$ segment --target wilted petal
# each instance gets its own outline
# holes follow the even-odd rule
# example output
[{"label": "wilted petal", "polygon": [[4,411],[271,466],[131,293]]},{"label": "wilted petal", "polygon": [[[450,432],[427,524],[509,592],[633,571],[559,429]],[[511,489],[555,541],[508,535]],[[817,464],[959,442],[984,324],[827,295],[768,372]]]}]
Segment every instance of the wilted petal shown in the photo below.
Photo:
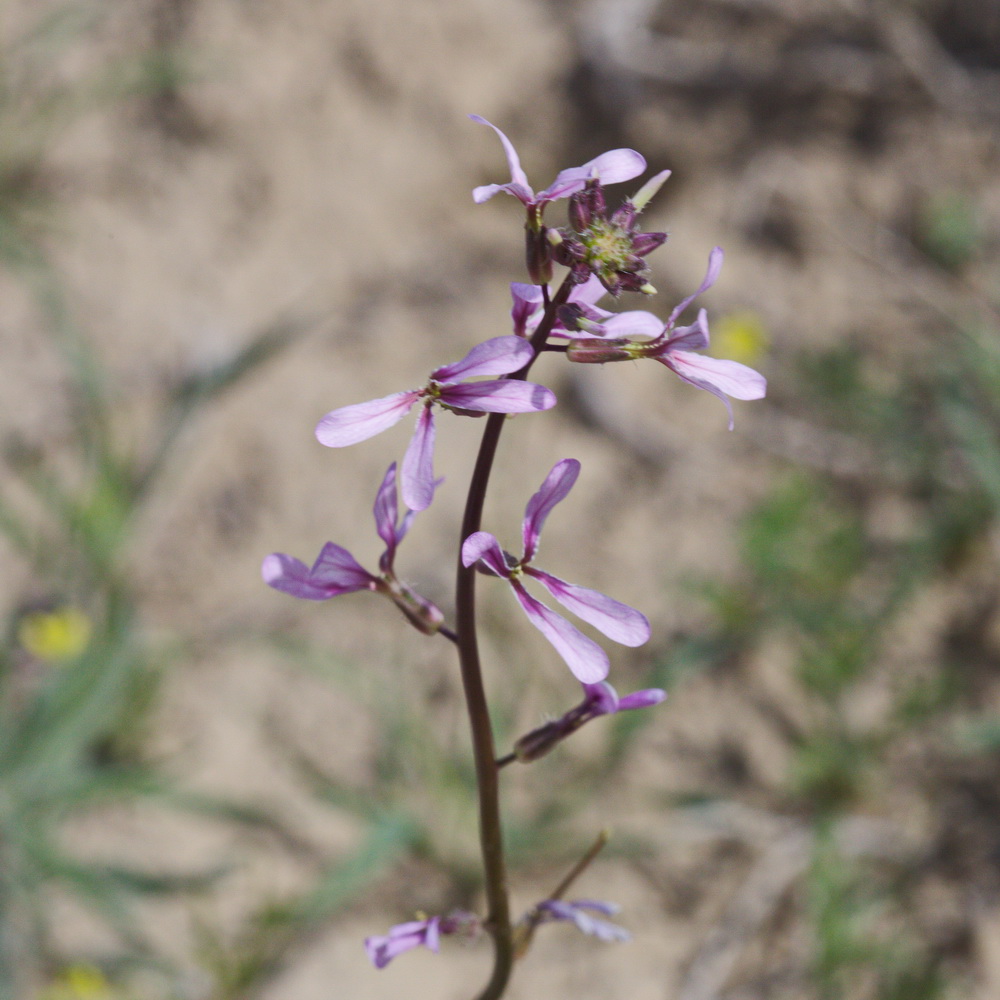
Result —
[{"label": "wilted petal", "polygon": [[534,598],[519,583],[511,581],[517,598],[529,619],[555,648],[581,683],[595,683],[605,678],[609,670],[609,660],[603,649],[563,618]]},{"label": "wilted petal", "polygon": [[332,543],[326,543],[311,569],[294,557],[279,553],[271,554],[264,559],[262,566],[262,577],[267,584],[278,590],[296,597],[311,600],[323,600],[340,595],[370,588],[379,581],[375,577],[358,564],[348,551]]},{"label": "wilted petal", "polygon": [[716,247],[710,252],[708,267],[705,278],[697,291],[685,299],[674,309],[666,324],[669,328],[693,300],[713,285],[717,279],[723,262],[723,251],[721,247]]},{"label": "wilted petal", "polygon": [[438,382],[447,383],[478,376],[501,375],[516,371],[521,368],[533,358],[533,351],[523,338],[515,336],[503,336],[488,340],[475,346],[460,361],[437,369],[431,373],[431,378]]},{"label": "wilted petal", "polygon": [[511,182],[507,184],[491,184],[475,188],[473,192],[474,201],[478,204],[484,202],[500,191],[504,191],[516,197],[526,205],[533,203],[534,195],[519,161],[519,157],[507,136],[497,127],[481,116],[470,114],[469,118],[490,128],[497,134],[503,146],[511,174]]},{"label": "wilted petal", "polygon": [[461,409],[483,412],[518,413],[535,412],[549,409],[555,405],[556,397],[549,389],[538,384],[511,379],[485,381],[448,386],[440,391],[439,402]]},{"label": "wilted petal", "polygon": [[433,472],[433,457],[435,438],[433,411],[430,405],[422,407],[413,435],[404,456],[401,468],[402,495],[405,504],[412,511],[420,511],[429,507],[433,499],[435,484]]},{"label": "wilted petal", "polygon": [[570,584],[545,572],[532,568],[525,568],[525,573],[539,580],[563,606],[613,640],[627,646],[634,647],[644,644],[650,638],[650,627],[647,619],[638,611],[605,595],[591,589]]},{"label": "wilted petal", "polygon": [[530,562],[537,550],[540,533],[547,517],[554,507],[566,497],[576,481],[580,470],[580,462],[575,459],[566,459],[556,463],[539,489],[530,499],[526,507],[522,530],[524,553],[522,559],[524,563]]},{"label": "wilted petal", "polygon": [[397,393],[378,399],[337,409],[329,413],[320,420],[314,432],[320,443],[330,447],[344,447],[367,439],[391,427],[405,416],[420,395],[415,391]]},{"label": "wilted petal", "polygon": [[502,549],[497,539],[490,533],[483,531],[478,531],[469,536],[462,545],[462,557],[463,565],[468,567],[481,560],[494,574],[503,577],[508,577],[510,572]]}]

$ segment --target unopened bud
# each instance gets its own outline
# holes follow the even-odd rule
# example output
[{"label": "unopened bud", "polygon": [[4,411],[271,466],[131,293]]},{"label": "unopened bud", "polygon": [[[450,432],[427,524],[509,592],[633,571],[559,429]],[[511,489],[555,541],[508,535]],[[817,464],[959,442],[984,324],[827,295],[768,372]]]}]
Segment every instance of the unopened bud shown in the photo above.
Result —
[{"label": "unopened bud", "polygon": [[635,356],[631,348],[633,343],[627,339],[607,340],[596,338],[571,340],[568,345],[566,353],[568,360],[573,362],[601,364],[611,362],[629,360]]},{"label": "unopened bud", "polygon": [[553,276],[552,259],[552,245],[547,235],[550,230],[543,226],[535,227],[529,224],[525,228],[525,240],[526,266],[531,282],[537,285],[548,285]]},{"label": "unopened bud", "polygon": [[553,750],[568,734],[561,719],[544,725],[530,732],[516,741],[513,748],[514,755],[519,762],[526,763],[536,760]]},{"label": "unopened bud", "polygon": [[671,170],[663,170],[645,183],[630,201],[637,211],[641,212],[648,203],[655,195],[663,184],[671,174]]},{"label": "unopened bud", "polygon": [[444,615],[436,605],[422,597],[405,584],[394,578],[386,581],[388,585],[384,591],[414,626],[425,635],[435,635],[444,622]]}]

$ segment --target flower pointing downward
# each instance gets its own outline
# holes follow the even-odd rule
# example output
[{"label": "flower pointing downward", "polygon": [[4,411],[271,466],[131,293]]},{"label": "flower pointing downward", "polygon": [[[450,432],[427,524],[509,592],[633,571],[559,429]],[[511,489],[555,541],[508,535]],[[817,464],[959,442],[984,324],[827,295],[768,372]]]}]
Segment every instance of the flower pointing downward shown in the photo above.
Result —
[{"label": "flower pointing downward", "polygon": [[478,562],[483,571],[507,579],[529,620],[557,650],[577,678],[585,684],[593,684],[603,680],[609,672],[609,660],[603,649],[566,620],[530,595],[521,581],[527,575],[542,584],[560,604],[613,640],[628,646],[639,646],[648,640],[650,633],[648,621],[640,612],[593,590],[568,583],[530,565],[538,547],[540,532],[547,517],[556,504],[566,497],[578,477],[581,463],[574,459],[565,459],[555,465],[537,493],[527,503],[522,529],[524,551],[520,561],[503,551],[494,535],[481,530],[465,539],[462,550],[462,562],[467,568]]},{"label": "flower pointing downward", "polygon": [[437,632],[444,620],[440,610],[398,579],[394,570],[394,560],[397,547],[406,535],[415,514],[410,510],[399,522],[396,494],[396,463],[389,467],[377,494],[373,509],[378,534],[387,546],[378,563],[382,574],[377,576],[364,569],[347,550],[331,542],[325,544],[311,569],[296,558],[280,553],[274,553],[265,557],[262,566],[262,578],[271,587],[298,598],[317,601],[363,590],[381,593],[390,598],[419,630],[429,635]]},{"label": "flower pointing downward", "polygon": [[327,447],[343,447],[368,439],[396,424],[418,403],[423,405],[401,467],[402,497],[412,511],[422,511],[430,505],[434,489],[433,456],[435,433],[433,406],[437,404],[464,415],[480,415],[487,412],[518,413],[547,410],[556,404],[554,393],[542,386],[516,379],[495,379],[470,383],[465,380],[479,376],[508,374],[517,371],[533,358],[533,350],[523,339],[513,336],[492,338],[474,347],[458,362],[435,369],[424,387],[337,409],[325,415],[316,426],[316,438]]}]

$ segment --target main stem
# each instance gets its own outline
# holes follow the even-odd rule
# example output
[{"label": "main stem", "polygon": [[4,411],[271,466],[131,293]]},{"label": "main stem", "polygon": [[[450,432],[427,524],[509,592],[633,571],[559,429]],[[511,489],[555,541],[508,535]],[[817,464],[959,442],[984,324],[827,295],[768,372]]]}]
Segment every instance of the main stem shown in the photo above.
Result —
[{"label": "main stem", "polygon": [[[465,567],[459,552],[456,587],[456,620],[457,646],[471,731],[479,800],[480,837],[488,911],[487,924],[494,942],[494,965],[491,978],[476,1000],[499,1000],[507,986],[514,958],[499,798],[499,773],[479,654],[476,626],[475,585],[476,577],[475,566]],[[487,421],[469,488],[459,544],[480,529],[484,502],[499,441],[506,418],[506,414],[490,414]],[[546,301],[546,311],[530,342],[535,355],[524,368],[508,377],[524,380],[554,325],[557,308],[567,300],[571,286],[567,279],[550,302]]]}]

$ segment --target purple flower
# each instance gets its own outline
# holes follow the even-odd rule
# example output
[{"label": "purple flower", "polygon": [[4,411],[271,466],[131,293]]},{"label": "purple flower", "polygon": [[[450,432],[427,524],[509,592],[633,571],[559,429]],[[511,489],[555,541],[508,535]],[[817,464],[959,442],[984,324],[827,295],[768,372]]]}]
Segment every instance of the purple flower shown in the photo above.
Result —
[{"label": "purple flower", "polygon": [[434,490],[433,455],[435,435],[433,405],[438,404],[464,415],[480,415],[487,412],[518,413],[546,410],[556,404],[555,394],[543,386],[519,380],[504,379],[470,382],[464,380],[485,375],[505,375],[524,367],[533,356],[530,346],[522,338],[508,336],[491,339],[476,346],[460,361],[434,370],[424,388],[392,394],[384,398],[340,408],[325,415],[316,426],[316,438],[327,447],[344,447],[367,439],[396,424],[419,402],[423,406],[401,466],[402,494],[404,501],[412,511],[421,511],[430,505]]},{"label": "purple flower", "polygon": [[522,576],[535,578],[565,607],[615,641],[630,646],[642,645],[650,636],[649,622],[640,612],[593,590],[571,584],[533,567],[531,562],[538,548],[540,532],[549,513],[570,491],[579,473],[580,463],[574,459],[565,459],[554,466],[539,490],[528,502],[522,527],[523,553],[520,561],[503,551],[494,535],[482,530],[471,535],[463,543],[462,560],[466,567],[478,562],[484,571],[507,579],[529,620],[556,649],[579,680],[587,685],[599,682],[607,676],[609,665],[608,656],[600,646],[559,615],[530,595],[522,584]]},{"label": "purple flower", "polygon": [[385,936],[371,936],[365,939],[365,947],[369,958],[378,970],[384,967],[397,955],[422,945],[435,953],[439,951],[440,917],[433,917],[425,920],[413,921],[393,926]]},{"label": "purple flower", "polygon": [[433,917],[392,926],[387,935],[366,937],[364,944],[369,958],[378,970],[383,968],[397,955],[422,945],[437,954],[439,950],[441,935],[461,934],[467,936],[474,936],[480,931],[480,919],[467,911],[456,910],[444,917]]},{"label": "purple flower", "polygon": [[645,312],[624,312],[603,323],[585,323],[590,337],[571,340],[566,353],[572,362],[601,363],[649,357],[665,365],[687,383],[712,393],[723,401],[729,414],[729,429],[733,430],[734,422],[730,397],[743,400],[764,398],[766,391],[766,380],[760,373],[740,363],[692,353],[709,347],[709,333],[706,310],[701,309],[694,324],[684,327],[675,327],[676,320],[692,301],[715,283],[722,266],[723,252],[718,246],[711,252],[706,277],[696,292],[678,304],[657,336],[651,340],[635,340],[631,337],[648,335],[650,314]]},{"label": "purple flower", "polygon": [[583,684],[584,698],[582,702],[558,719],[549,722],[518,739],[514,746],[514,757],[523,763],[527,763],[544,755],[587,722],[600,716],[657,705],[667,697],[666,692],[657,688],[639,690],[620,699],[614,688],[604,680],[594,684]]},{"label": "purple flower", "polygon": [[395,551],[410,527],[415,512],[410,511],[399,521],[396,494],[396,463],[389,467],[377,494],[373,509],[377,532],[386,546],[379,562],[381,575],[377,576],[364,569],[347,550],[331,542],[325,544],[311,569],[296,558],[280,553],[273,553],[263,559],[262,576],[267,585],[292,596],[309,600],[321,600],[363,590],[381,593],[390,598],[416,627],[426,634],[435,634],[443,622],[443,615],[435,605],[423,598],[396,577],[394,569]]},{"label": "purple flower", "polygon": [[473,190],[474,201],[479,205],[502,191],[519,199],[530,212],[540,213],[546,204],[555,200],[569,197],[583,189],[589,179],[598,177],[604,185],[633,179],[646,169],[646,161],[637,151],[623,148],[607,152],[578,167],[563,170],[549,187],[536,194],[530,186],[513,145],[501,130],[481,116],[468,115],[473,121],[486,125],[494,130],[504,147],[512,180],[506,184],[492,184],[478,187]]},{"label": "purple flower", "polygon": [[614,916],[621,909],[617,905],[600,901],[586,899],[567,902],[560,900],[547,900],[539,904],[535,910],[535,923],[542,923],[552,921],[570,921],[582,932],[596,937],[603,942],[628,941],[632,935],[624,928],[610,922],[591,915],[591,911],[607,916]]}]

